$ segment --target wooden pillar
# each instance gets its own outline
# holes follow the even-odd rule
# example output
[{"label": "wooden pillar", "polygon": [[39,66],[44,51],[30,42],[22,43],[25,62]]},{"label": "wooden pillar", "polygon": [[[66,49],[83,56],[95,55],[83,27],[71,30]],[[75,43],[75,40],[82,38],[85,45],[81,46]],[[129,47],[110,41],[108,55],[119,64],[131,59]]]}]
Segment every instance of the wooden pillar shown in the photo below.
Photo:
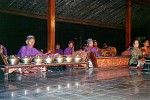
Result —
[{"label": "wooden pillar", "polygon": [[48,44],[47,42],[48,46],[47,49],[53,51],[55,48],[55,0],[48,0],[48,18],[47,22],[48,30],[48,42],[47,40]]},{"label": "wooden pillar", "polygon": [[131,0],[126,0],[127,2],[126,16],[126,48],[128,48],[131,41],[131,19],[132,21],[131,16]]}]

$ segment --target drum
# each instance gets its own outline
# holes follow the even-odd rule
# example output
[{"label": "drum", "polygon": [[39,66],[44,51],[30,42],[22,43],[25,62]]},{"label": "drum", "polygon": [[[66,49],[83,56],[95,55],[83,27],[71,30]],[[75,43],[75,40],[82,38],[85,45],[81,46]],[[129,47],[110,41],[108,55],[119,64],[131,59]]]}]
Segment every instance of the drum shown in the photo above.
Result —
[{"label": "drum", "polygon": [[104,56],[116,56],[117,52],[116,48],[111,46],[110,46],[105,49],[101,49],[101,55]]},{"label": "drum", "polygon": [[116,56],[117,52],[116,48],[111,46],[108,46],[106,49],[110,52],[111,56]]},{"label": "drum", "polygon": [[111,54],[109,50],[105,49],[101,49],[101,55],[105,57],[111,56]]},{"label": "drum", "polygon": [[131,55],[130,50],[129,52],[128,50],[123,52],[122,51],[121,56],[130,57],[131,57]]}]

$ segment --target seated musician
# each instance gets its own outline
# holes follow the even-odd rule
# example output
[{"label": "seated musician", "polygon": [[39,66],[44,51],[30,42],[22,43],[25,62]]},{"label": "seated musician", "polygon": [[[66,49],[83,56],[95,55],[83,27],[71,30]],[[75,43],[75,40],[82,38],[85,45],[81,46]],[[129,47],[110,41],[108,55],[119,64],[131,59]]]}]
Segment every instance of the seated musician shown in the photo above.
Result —
[{"label": "seated musician", "polygon": [[0,44],[0,53],[5,54],[3,55],[7,56],[7,50],[4,46]]},{"label": "seated musician", "polygon": [[101,56],[100,55],[97,48],[93,47],[93,41],[90,37],[87,41],[87,47],[83,50],[88,51],[92,51],[95,55],[97,57]]},{"label": "seated musician", "polygon": [[130,67],[134,67],[139,68],[143,67],[145,61],[142,57],[142,53],[139,47],[139,41],[137,40],[133,40],[135,41],[131,42],[132,46],[129,51],[131,52],[131,58],[129,63]]},{"label": "seated musician", "polygon": [[30,35],[28,37],[27,35],[26,41],[25,41],[27,45],[26,46],[22,46],[19,51],[17,55],[17,56],[22,57],[26,56],[31,57],[35,57],[37,55],[43,55],[43,53],[35,48],[34,49],[35,40],[34,36]]},{"label": "seated musician", "polygon": [[98,48],[98,43],[95,39],[93,42],[93,46],[97,49],[98,53],[100,54],[101,51],[99,47]]},{"label": "seated musician", "polygon": [[[22,46],[19,51],[17,55],[17,56],[22,57],[26,56],[29,57],[34,57],[38,55],[42,55],[40,56],[45,57],[45,55],[50,55],[52,57],[56,57],[54,56],[58,54],[51,54],[51,52],[50,51],[46,53],[45,54],[35,48],[34,47],[35,41],[35,37],[31,35],[30,35],[29,36],[28,35],[26,39],[25,43],[26,41],[26,46]],[[25,73],[29,73],[29,71],[27,70],[22,70],[21,68],[17,70],[19,71],[17,72],[21,73],[24,72]],[[34,69],[35,73],[37,69],[38,71],[39,69],[37,68],[33,68],[32,71]],[[40,69],[40,70],[44,70],[42,69]]]},{"label": "seated musician", "polygon": [[74,51],[74,42],[73,41],[69,41],[68,46],[69,47],[64,50],[64,55],[72,55]]},{"label": "seated musician", "polygon": [[149,46],[149,40],[145,39],[142,41],[142,45],[141,50],[144,57],[147,58],[150,53],[150,47],[149,49],[150,44]]},{"label": "seated musician", "polygon": [[63,51],[64,50],[60,49],[60,44],[56,44],[56,47],[54,53],[59,53],[57,54],[63,55]]},{"label": "seated musician", "polygon": [[83,51],[87,46],[87,44],[84,44],[83,47]]}]

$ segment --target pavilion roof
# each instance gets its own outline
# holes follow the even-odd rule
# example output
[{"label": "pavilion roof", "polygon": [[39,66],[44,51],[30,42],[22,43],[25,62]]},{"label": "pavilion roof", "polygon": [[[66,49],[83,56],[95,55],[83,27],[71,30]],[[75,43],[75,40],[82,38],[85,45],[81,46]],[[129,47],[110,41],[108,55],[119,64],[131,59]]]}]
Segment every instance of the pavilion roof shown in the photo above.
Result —
[{"label": "pavilion roof", "polygon": [[[102,26],[106,27],[119,28],[125,28],[126,12],[126,1],[128,0],[56,0],[56,21],[60,21],[67,22],[75,23],[84,24],[84,22],[88,22],[90,26],[91,25]],[[8,13],[25,16],[43,19],[47,19],[47,4],[48,0],[0,0],[0,12]],[[132,0],[132,26],[136,28],[145,26],[146,27],[150,26],[150,0]]]}]

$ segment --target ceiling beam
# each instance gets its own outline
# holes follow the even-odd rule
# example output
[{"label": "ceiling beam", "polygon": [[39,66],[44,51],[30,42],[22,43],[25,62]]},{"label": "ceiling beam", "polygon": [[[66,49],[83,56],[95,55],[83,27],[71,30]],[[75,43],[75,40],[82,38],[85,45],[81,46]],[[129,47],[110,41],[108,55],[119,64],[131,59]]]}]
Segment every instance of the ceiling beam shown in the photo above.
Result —
[{"label": "ceiling beam", "polygon": [[[56,16],[56,21],[61,22],[73,23],[77,24],[81,24],[95,26],[108,28],[121,29],[125,29],[125,26],[118,25],[114,24],[109,24],[101,22],[99,22],[88,20],[84,20],[72,18],[63,17],[59,16]],[[4,7],[0,7],[0,12],[3,13],[13,14],[16,15],[28,17],[42,19],[47,20],[47,15],[45,15],[28,12],[21,10],[12,8]]]},{"label": "ceiling beam", "polygon": [[42,19],[46,19],[48,18],[44,15],[37,14],[28,12],[22,10],[11,8],[5,7],[1,7],[0,5],[0,12],[2,13],[6,13],[16,15],[22,16],[35,18]]},{"label": "ceiling beam", "polygon": [[115,25],[117,24],[113,25],[115,24],[110,24],[99,22],[94,21],[84,20],[72,18],[68,18],[64,17],[56,16],[56,20],[62,22],[73,23],[78,24],[82,24],[87,25],[96,26],[108,28],[120,29],[124,29],[126,28],[120,25]]}]

